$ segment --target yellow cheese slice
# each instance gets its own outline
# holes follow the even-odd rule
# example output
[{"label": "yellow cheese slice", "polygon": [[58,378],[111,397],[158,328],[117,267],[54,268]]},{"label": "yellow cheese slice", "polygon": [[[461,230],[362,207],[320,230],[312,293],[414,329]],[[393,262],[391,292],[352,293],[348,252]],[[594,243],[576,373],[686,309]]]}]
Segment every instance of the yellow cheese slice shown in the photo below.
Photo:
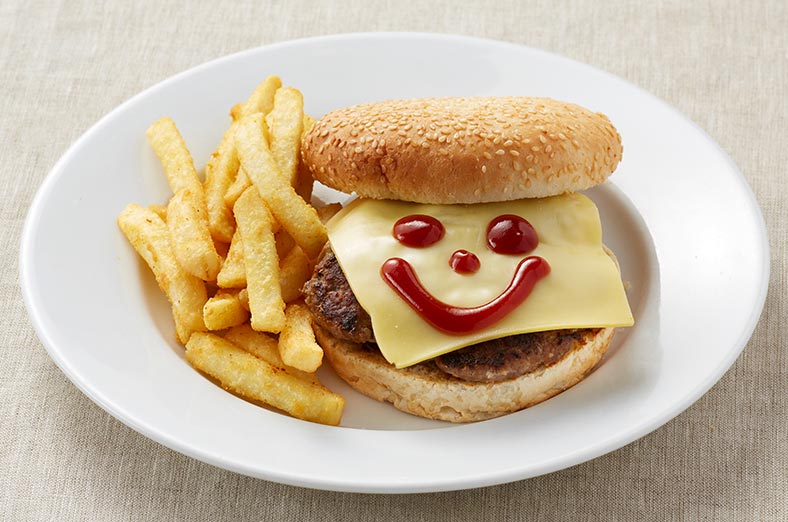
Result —
[{"label": "yellow cheese slice", "polygon": [[[398,368],[405,367],[475,343],[516,334],[548,330],[590,327],[631,326],[634,322],[617,268],[603,248],[601,225],[597,209],[590,199],[579,193],[548,198],[472,205],[428,205],[402,202],[359,199],[352,202],[327,224],[331,246],[360,305],[370,314],[377,343],[383,356]],[[411,264],[423,286],[434,296],[447,304],[463,307],[479,306],[497,297],[511,281],[518,263],[525,256],[496,254],[487,247],[486,234],[489,221],[502,214],[516,214],[529,221],[539,236],[539,246],[527,255],[541,256],[550,263],[551,273],[537,283],[529,297],[517,308],[495,324],[483,330],[466,335],[449,335],[430,325],[390,288],[380,275],[381,266],[388,258],[401,257]],[[412,214],[426,214],[439,219],[445,228],[445,237],[427,248],[405,247],[392,236],[392,228],[397,220]],[[449,265],[451,254],[461,248],[477,254],[481,264],[479,271],[469,275],[456,274]]]}]

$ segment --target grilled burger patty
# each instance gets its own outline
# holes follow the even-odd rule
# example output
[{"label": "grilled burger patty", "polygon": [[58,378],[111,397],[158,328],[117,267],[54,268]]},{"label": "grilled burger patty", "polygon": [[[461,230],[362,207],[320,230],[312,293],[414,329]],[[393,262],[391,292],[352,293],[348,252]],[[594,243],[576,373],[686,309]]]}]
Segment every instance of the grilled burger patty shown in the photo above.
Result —
[{"label": "grilled burger patty", "polygon": [[[497,382],[515,378],[543,367],[556,363],[572,350],[583,345],[589,339],[598,333],[599,329],[575,329],[540,332],[515,335],[483,342],[438,357],[433,361],[441,370],[459,379],[478,382]],[[359,343],[375,343],[370,316],[359,304],[332,250],[327,245],[319,259],[312,278],[304,287],[305,301],[317,323],[338,339]]]}]

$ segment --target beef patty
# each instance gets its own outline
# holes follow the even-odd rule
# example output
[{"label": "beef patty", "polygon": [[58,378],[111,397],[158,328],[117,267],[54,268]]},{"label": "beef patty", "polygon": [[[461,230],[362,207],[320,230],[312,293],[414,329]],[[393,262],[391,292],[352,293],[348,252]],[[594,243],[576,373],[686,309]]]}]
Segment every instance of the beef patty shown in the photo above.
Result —
[{"label": "beef patty", "polygon": [[[497,382],[518,377],[557,362],[572,350],[581,346],[598,333],[598,329],[573,329],[520,334],[478,343],[435,358],[434,363],[443,371],[459,379],[480,382]],[[305,301],[317,323],[328,331],[336,338],[353,342],[370,344],[375,342],[370,316],[359,304],[332,250],[327,245],[321,254],[312,277],[304,286]]]}]

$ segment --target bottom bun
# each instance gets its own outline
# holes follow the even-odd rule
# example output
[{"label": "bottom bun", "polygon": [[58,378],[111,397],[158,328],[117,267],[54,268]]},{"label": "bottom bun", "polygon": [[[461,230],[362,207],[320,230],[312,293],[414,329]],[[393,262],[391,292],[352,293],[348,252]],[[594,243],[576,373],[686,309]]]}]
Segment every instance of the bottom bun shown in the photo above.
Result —
[{"label": "bottom bun", "polygon": [[611,342],[615,328],[602,329],[584,344],[572,350],[556,363],[513,379],[492,383],[464,381],[446,374],[430,361],[402,369],[397,369],[385,360],[379,351],[368,349],[359,344],[337,339],[315,324],[316,337],[336,373],[353,388],[366,395],[382,402],[389,402],[402,411],[432,419],[455,422],[470,422],[493,418],[523,409],[548,399],[574,385],[585,377],[601,359]]}]

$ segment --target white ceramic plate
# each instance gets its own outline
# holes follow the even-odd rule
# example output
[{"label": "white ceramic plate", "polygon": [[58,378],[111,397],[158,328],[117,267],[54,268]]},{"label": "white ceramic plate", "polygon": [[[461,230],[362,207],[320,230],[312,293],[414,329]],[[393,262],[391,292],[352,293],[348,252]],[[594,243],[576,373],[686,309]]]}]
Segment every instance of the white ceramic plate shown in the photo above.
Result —
[{"label": "white ceramic plate", "polygon": [[[164,445],[214,465],[264,479],[322,489],[371,492],[415,492],[460,489],[506,482],[554,471],[612,451],[657,428],[693,403],[719,379],[744,347],[760,315],[767,287],[769,254],[764,224],[754,197],[737,168],[706,134],[663,102],[620,79],[583,64],[529,48],[485,40],[425,34],[356,34],[288,42],[240,53],[200,66],[156,85],[115,109],[81,137],[54,167],[33,201],[23,234],[20,265],[25,302],[39,336],[56,363],[82,391],[119,420]],[[169,189],[143,134],[147,126],[162,115],[173,116],[200,166],[206,161],[228,124],[227,111],[270,72],[304,91],[307,112],[314,115],[348,104],[391,98],[449,95],[544,95],[578,103],[608,115],[624,137],[624,160],[610,182],[588,193],[600,206],[607,242],[619,256],[638,324],[618,334],[613,348],[595,373],[574,388],[536,407],[498,419],[467,425],[453,425],[415,418],[350,391],[325,368],[322,379],[348,396],[344,427],[327,427],[297,420],[257,407],[221,390],[191,368],[176,343],[168,305],[147,270],[115,226],[115,218],[127,203],[164,203]],[[336,195],[320,189],[324,200]]]}]

